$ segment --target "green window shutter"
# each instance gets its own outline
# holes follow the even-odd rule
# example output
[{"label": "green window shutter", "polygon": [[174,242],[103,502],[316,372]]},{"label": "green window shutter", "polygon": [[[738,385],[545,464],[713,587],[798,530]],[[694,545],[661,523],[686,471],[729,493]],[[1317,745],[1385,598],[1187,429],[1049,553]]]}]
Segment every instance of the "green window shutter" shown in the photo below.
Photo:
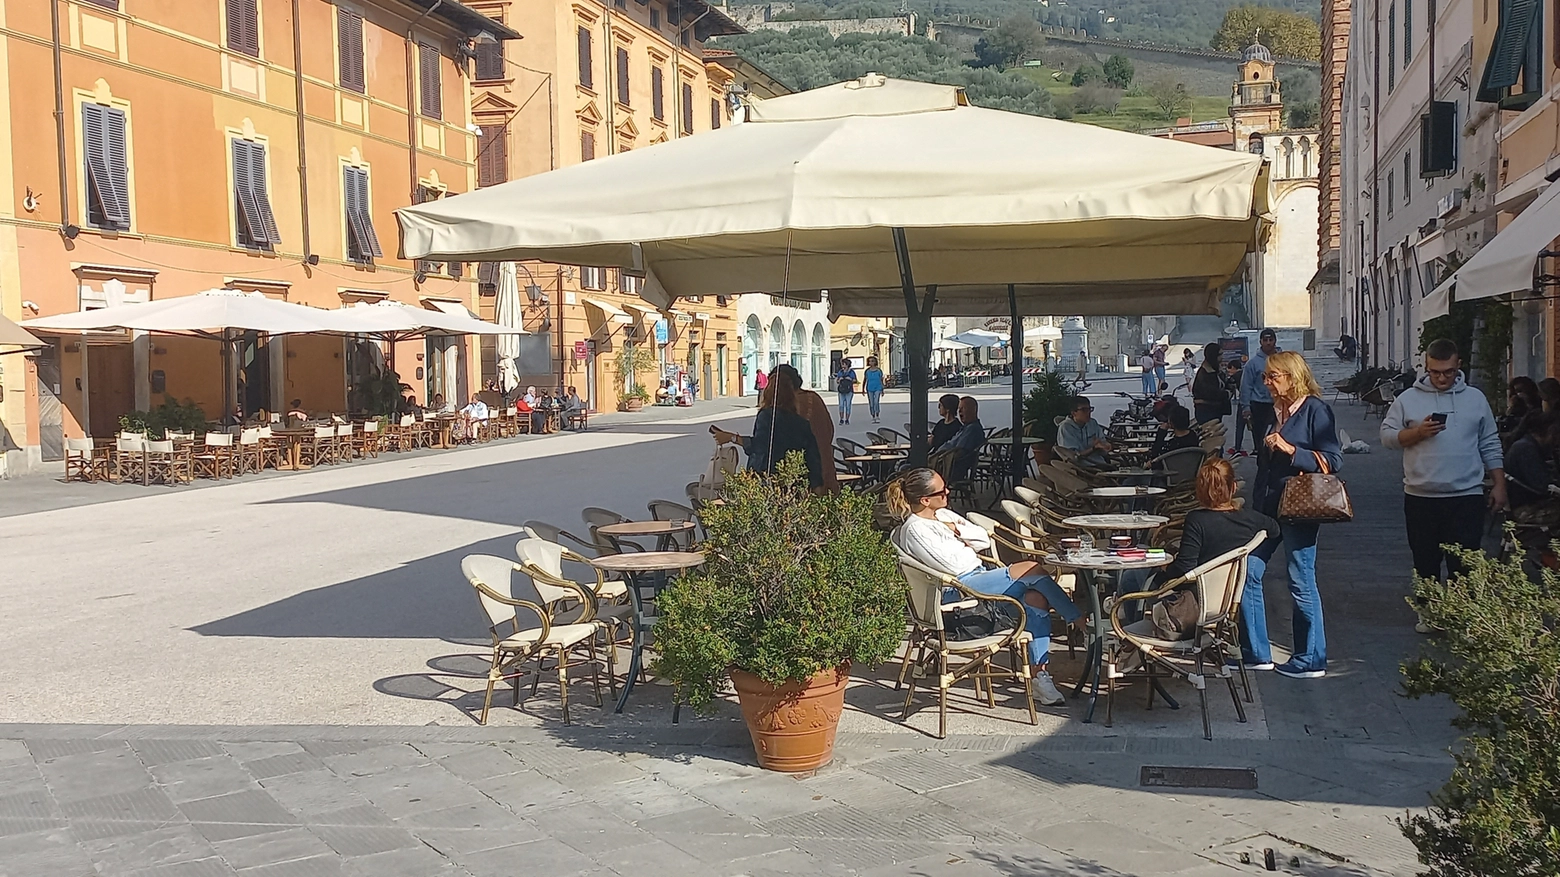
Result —
[{"label": "green window shutter", "polygon": [[1498,26],[1476,96],[1476,101],[1497,103],[1506,99],[1508,90],[1519,82],[1528,60],[1531,38],[1539,27],[1543,8],[1538,0],[1501,0]]}]

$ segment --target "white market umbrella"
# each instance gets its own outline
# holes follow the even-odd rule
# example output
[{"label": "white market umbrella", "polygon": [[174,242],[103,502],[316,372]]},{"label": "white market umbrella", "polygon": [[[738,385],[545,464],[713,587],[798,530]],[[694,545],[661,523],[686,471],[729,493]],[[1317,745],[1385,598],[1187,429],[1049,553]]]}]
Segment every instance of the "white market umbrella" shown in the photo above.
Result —
[{"label": "white market umbrella", "polygon": [[949,339],[974,348],[984,348],[996,346],[1007,341],[1010,336],[989,330],[976,328],[964,331],[953,336]]},{"label": "white market umbrella", "polygon": [[330,330],[322,321],[325,311],[269,298],[261,294],[228,289],[212,289],[195,294],[48,316],[25,321],[22,325],[29,329],[66,332],[131,330],[221,338],[234,331],[253,331],[271,334],[311,333]]},{"label": "white market umbrella", "polygon": [[465,315],[407,305],[399,302],[386,300],[371,304],[363,304],[331,311],[322,311],[324,327],[318,330],[344,334],[368,335],[391,341],[406,340],[428,334],[470,334],[499,336],[529,334],[519,327],[502,325]]},{"label": "white market umbrella", "polygon": [[971,349],[974,345],[968,344],[952,338],[944,338],[934,342],[933,349],[939,351],[957,351]]},{"label": "white market umbrella", "polygon": [[[514,262],[501,262],[498,267],[495,298],[494,323],[519,329],[521,323],[521,306],[517,271]],[[495,349],[500,390],[506,395],[520,384],[517,360],[520,352],[519,334],[507,334],[496,337]]]}]

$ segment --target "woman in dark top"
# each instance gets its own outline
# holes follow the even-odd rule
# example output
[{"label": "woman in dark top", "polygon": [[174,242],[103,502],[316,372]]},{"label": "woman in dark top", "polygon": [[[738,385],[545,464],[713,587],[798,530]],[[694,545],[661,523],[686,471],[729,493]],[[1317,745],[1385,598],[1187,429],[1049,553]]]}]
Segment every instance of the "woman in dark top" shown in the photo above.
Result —
[{"label": "woman in dark top", "polygon": [[952,438],[963,427],[957,418],[959,398],[956,394],[943,394],[938,400],[938,412],[941,418],[932,427],[928,448],[934,448],[940,447]]},{"label": "woman in dark top", "polygon": [[1508,384],[1508,404],[1506,413],[1498,421],[1497,426],[1501,437],[1503,448],[1508,448],[1528,430],[1528,419],[1544,410],[1538,385],[1529,377],[1524,375],[1512,378]]},{"label": "woman in dark top", "polygon": [[1183,407],[1177,405],[1167,409],[1167,428],[1159,432],[1150,451],[1150,458],[1154,460],[1154,468],[1163,468],[1163,464],[1157,461],[1158,457],[1175,450],[1200,447],[1201,439],[1191,431],[1190,413]]},{"label": "woman in dark top", "polygon": [[1520,517],[1519,510],[1550,498],[1555,478],[1549,463],[1555,446],[1556,428],[1560,423],[1556,415],[1541,412],[1530,417],[1525,434],[1514,443],[1505,456],[1505,472],[1507,479],[1509,501],[1515,517]]},{"label": "woman in dark top", "polygon": [[[1293,351],[1280,351],[1267,358],[1264,379],[1273,397],[1275,421],[1259,447],[1259,470],[1253,486],[1253,508],[1275,519],[1285,487],[1296,474],[1321,472],[1323,462],[1334,474],[1341,468],[1342,456],[1333,413],[1321,397],[1321,391],[1303,358]],[[1322,605],[1315,579],[1315,553],[1320,524],[1304,521],[1280,521],[1293,603],[1293,658],[1274,669],[1290,678],[1318,678],[1325,675],[1326,651]],[[1261,643],[1266,643],[1265,616],[1255,615],[1244,621],[1249,632]],[[1257,554],[1266,565],[1277,545],[1269,542]]]},{"label": "woman in dark top", "polygon": [[1192,385],[1195,419],[1198,424],[1220,419],[1231,411],[1228,391],[1219,366],[1220,346],[1216,343],[1211,342],[1205,346],[1203,363],[1198,369]]},{"label": "woman in dark top", "polygon": [[797,450],[803,454],[807,469],[809,485],[816,489],[823,485],[823,472],[821,454],[810,423],[797,413],[795,395],[788,381],[770,379],[761,399],[762,409],[755,419],[752,436],[742,436],[711,426],[711,432],[719,443],[739,443],[748,454],[748,470],[771,474],[787,454]]}]

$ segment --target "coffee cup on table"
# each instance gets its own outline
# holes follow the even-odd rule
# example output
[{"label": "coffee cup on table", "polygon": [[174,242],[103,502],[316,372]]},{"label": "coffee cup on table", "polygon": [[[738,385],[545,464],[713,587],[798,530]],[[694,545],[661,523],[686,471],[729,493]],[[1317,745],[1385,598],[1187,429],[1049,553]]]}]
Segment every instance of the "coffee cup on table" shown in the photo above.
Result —
[{"label": "coffee cup on table", "polygon": [[1072,553],[1081,550],[1082,543],[1080,538],[1076,537],[1064,537],[1058,540],[1058,544],[1064,553]]},{"label": "coffee cup on table", "polygon": [[1133,547],[1133,537],[1129,535],[1114,535],[1110,537],[1110,547],[1114,549],[1126,549]]}]

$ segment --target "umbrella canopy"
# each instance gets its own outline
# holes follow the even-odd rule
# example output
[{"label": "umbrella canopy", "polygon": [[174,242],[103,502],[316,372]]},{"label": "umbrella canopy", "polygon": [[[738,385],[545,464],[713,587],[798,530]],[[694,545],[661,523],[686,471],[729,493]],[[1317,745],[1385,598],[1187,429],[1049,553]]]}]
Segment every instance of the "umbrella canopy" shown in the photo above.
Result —
[{"label": "umbrella canopy", "polygon": [[933,349],[939,351],[955,351],[971,349],[974,345],[971,345],[952,338],[945,338],[934,342]]},{"label": "umbrella canopy", "polygon": [[[521,324],[521,307],[517,271],[514,262],[504,262],[499,265],[496,287],[494,322],[507,327],[519,328]],[[519,376],[517,360],[520,352],[519,334],[499,335],[495,342],[495,349],[500,390],[506,393],[518,386]]]},{"label": "umbrella canopy", "polygon": [[1535,285],[1536,265],[1540,255],[1555,238],[1560,227],[1560,184],[1551,183],[1544,192],[1426,297],[1421,309],[1427,318],[1448,314],[1452,299],[1466,301],[1509,293],[1533,292]]},{"label": "umbrella canopy", "polygon": [[677,296],[766,292],[811,297],[826,288],[836,312],[865,315],[904,315],[901,269],[891,229],[903,228],[916,284],[936,287],[939,314],[1006,314],[1008,283],[1029,312],[1106,313],[1217,313],[1217,287],[1236,271],[1255,238],[1268,202],[1265,166],[1259,156],[968,105],[960,88],[869,77],[762,102],[754,100],[744,124],[397,210],[406,258],[536,259],[646,271],[645,299],[664,308]]},{"label": "umbrella canopy", "polygon": [[970,347],[983,348],[996,346],[1009,340],[1008,335],[989,330],[976,328],[965,331],[952,336],[950,340],[958,342]]},{"label": "umbrella canopy", "polygon": [[12,353],[49,346],[8,318],[0,314],[0,353]]},{"label": "umbrella canopy", "polygon": [[359,304],[353,307],[330,311],[320,311],[322,326],[315,331],[376,336],[387,340],[400,340],[424,334],[460,334],[499,335],[528,334],[523,329],[501,325],[458,314],[416,307],[388,300],[370,304]]},{"label": "umbrella canopy", "polygon": [[275,334],[305,333],[331,331],[324,321],[325,311],[269,298],[261,294],[228,289],[214,289],[190,295],[37,318],[23,323],[26,328],[54,331],[138,330],[171,334],[188,334],[218,337],[229,331],[254,331]]}]

